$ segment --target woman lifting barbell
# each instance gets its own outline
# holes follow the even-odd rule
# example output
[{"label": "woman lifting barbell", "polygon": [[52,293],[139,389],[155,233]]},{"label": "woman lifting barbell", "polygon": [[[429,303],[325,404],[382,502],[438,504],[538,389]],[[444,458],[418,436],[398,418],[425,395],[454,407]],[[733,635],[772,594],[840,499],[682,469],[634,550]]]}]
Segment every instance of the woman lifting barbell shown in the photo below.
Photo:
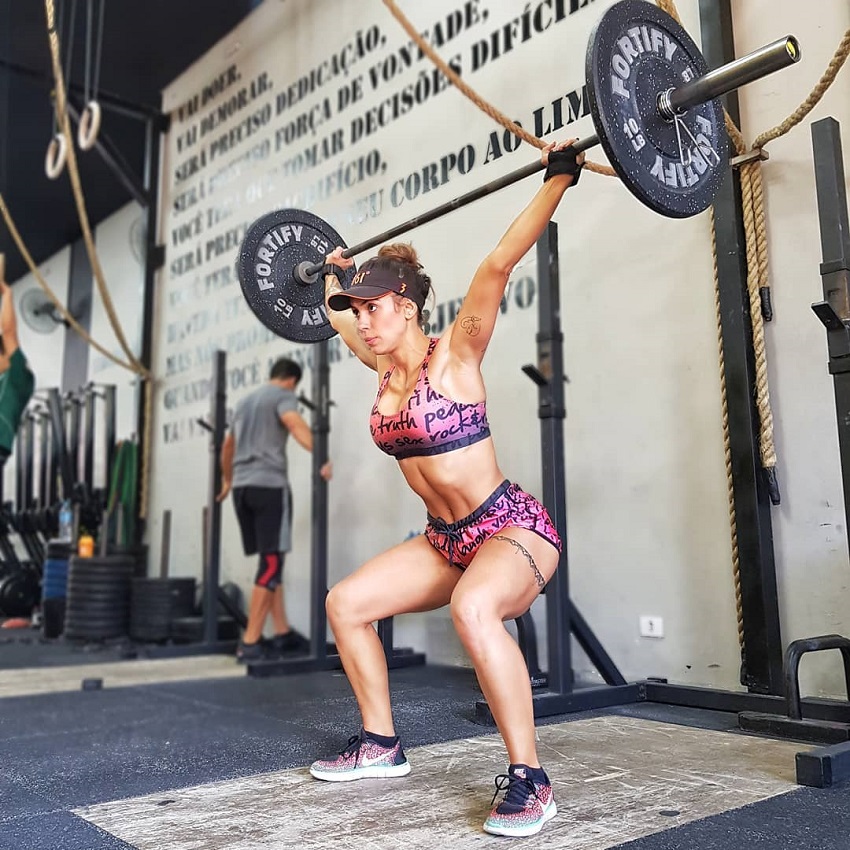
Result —
[{"label": "woman lifting barbell", "polygon": [[481,687],[506,746],[510,762],[507,774],[498,775],[493,803],[501,790],[506,792],[484,823],[485,832],[503,835],[532,835],[556,813],[551,784],[537,757],[530,680],[521,651],[502,623],[527,611],[557,567],[561,542],[544,506],[501,474],[486,416],[485,390],[480,365],[492,334],[507,282],[516,263],[532,248],[553,215],[566,189],[577,181],[585,157],[569,147],[572,141],[546,146],[541,157],[546,169],[543,185],[477,269],[455,321],[438,340],[425,335],[423,310],[431,284],[411,245],[387,245],[360,267],[349,289],[343,291],[336,273],[353,266],[338,247],[325,259],[325,296],[331,323],[354,354],[381,377],[369,424],[377,446],[397,459],[408,485],[424,501],[428,514],[425,533],[376,556],[333,587],[327,596],[327,612],[342,662],[358,703],[363,726],[337,757],[314,762],[310,771],[315,778],[332,781],[404,776],[411,770],[394,729],[384,650],[371,623],[393,615],[430,610],[450,604],[453,623],[473,663]]}]

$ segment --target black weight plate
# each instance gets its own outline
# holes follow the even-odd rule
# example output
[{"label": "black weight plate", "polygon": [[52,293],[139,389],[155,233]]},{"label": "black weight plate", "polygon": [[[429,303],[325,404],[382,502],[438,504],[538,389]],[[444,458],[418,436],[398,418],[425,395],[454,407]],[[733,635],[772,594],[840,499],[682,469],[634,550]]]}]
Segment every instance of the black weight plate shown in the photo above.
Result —
[{"label": "black weight plate", "polygon": [[66,589],[66,596],[81,599],[94,601],[130,598],[131,593],[128,583],[108,585],[102,582],[97,584],[85,584],[78,582],[70,582]]},{"label": "black weight plate", "polygon": [[8,617],[28,617],[39,600],[39,584],[38,577],[29,570],[21,570],[4,578],[0,584],[0,611]]},{"label": "black weight plate", "polygon": [[[329,323],[324,304],[324,281],[319,275],[314,283],[304,284],[294,274],[301,263],[312,265],[324,262],[326,256],[337,246],[345,246],[343,240],[333,228],[319,217],[299,209],[281,209],[264,215],[249,227],[243,240],[237,262],[237,270],[243,294],[248,304],[261,323],[281,337],[297,342],[317,342],[331,338],[336,332]],[[343,286],[348,287],[356,271],[353,266],[346,274]]]},{"label": "black weight plate", "polygon": [[[691,107],[682,115],[678,134],[676,122],[665,120],[657,110],[658,95],[708,72],[703,55],[686,31],[671,17],[647,0],[621,0],[604,13],[591,35],[586,56],[586,73],[590,106],[597,134],[610,162],[627,187],[639,200],[661,215],[678,218],[697,215],[711,204],[728,168],[728,141],[722,107],[718,99]],[[710,147],[714,154],[699,150],[704,146]]]}]

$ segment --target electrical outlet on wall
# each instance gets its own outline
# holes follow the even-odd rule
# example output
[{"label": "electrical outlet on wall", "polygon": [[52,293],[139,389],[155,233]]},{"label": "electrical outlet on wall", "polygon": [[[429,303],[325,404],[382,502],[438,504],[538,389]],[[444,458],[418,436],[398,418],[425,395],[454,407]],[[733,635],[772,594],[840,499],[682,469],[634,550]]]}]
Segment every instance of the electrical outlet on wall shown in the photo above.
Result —
[{"label": "electrical outlet on wall", "polygon": [[639,617],[639,624],[640,634],[642,637],[657,638],[664,638],[664,631],[663,618],[659,616],[645,615]]}]

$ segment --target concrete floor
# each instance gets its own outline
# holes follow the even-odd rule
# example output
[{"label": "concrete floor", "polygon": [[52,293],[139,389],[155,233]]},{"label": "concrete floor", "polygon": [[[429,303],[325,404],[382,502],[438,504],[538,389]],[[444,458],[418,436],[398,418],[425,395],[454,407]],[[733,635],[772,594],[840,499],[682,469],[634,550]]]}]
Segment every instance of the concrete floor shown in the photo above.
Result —
[{"label": "concrete floor", "polygon": [[0,670],[0,697],[9,697],[67,692],[80,690],[84,681],[93,680],[101,682],[102,688],[125,687],[174,681],[205,680],[215,678],[245,678],[245,669],[231,656],[218,655],[169,659],[139,659],[79,665],[56,666],[47,668],[28,668],[16,670]]},{"label": "concrete floor", "polygon": [[[31,693],[40,673],[16,671],[23,694],[0,699],[0,850],[193,850],[297,848],[468,848],[508,841],[487,836],[480,829],[492,798],[494,775],[505,770],[506,754],[493,729],[475,724],[475,701],[480,697],[470,670],[426,666],[391,671],[395,718],[414,770],[406,779],[335,784],[312,781],[306,769],[312,759],[338,750],[359,723],[346,678],[340,672],[304,673],[261,679],[248,678],[230,657],[125,661],[116,680],[112,662],[39,671],[53,692]],[[741,735],[734,715],[637,702],[606,710],[539,721],[540,757],[554,780],[559,814],[538,836],[523,840],[523,846],[554,848],[620,848],[634,850],[849,850],[850,788],[811,789],[794,786],[794,755],[805,746]],[[82,678],[103,678],[103,690],[82,691]],[[5,671],[0,679],[13,687],[15,671]]]},{"label": "concrete floor", "polygon": [[[307,850],[365,847],[381,850],[431,848],[436,844],[457,850],[505,843],[480,831],[491,801],[494,774],[504,771],[508,759],[500,736],[486,735],[411,749],[407,755],[414,769],[409,777],[392,780],[365,780],[352,783],[324,783],[313,780],[305,768],[271,773],[81,808],[76,814],[139,850],[161,850],[166,835],[168,850],[239,850],[298,847]],[[532,843],[556,850],[600,850],[793,790],[795,745],[626,717],[602,717],[540,728],[540,756],[554,783],[559,814]]]}]

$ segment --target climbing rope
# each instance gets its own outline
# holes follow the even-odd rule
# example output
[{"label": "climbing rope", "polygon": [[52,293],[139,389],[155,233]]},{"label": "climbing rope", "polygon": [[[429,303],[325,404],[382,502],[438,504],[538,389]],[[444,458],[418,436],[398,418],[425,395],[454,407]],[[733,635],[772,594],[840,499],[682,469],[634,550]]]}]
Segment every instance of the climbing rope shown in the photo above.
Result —
[{"label": "climbing rope", "polygon": [[68,150],[68,169],[85,244],[99,292],[102,299],[111,326],[124,353],[136,372],[143,377],[149,377],[149,371],[135,356],[126,340],[105,281],[102,269],[95,247],[82,189],[70,127],[66,98],[64,76],[61,64],[59,39],[55,24],[54,0],[45,0],[47,26],[55,85],[56,111]]},{"label": "climbing rope", "polygon": [[682,25],[682,22],[675,4],[674,0],[656,0],[656,3],[659,8],[675,20],[678,24]]},{"label": "climbing rope", "polygon": [[788,132],[805,118],[822,98],[833,82],[850,55],[850,29],[844,35],[837,49],[826,70],[811,93],[794,113],[774,128],[759,135],[753,145],[753,149],[761,149],[767,142],[777,139]]},{"label": "climbing rope", "polygon": [[22,238],[10,213],[4,198],[0,192],[0,210],[7,228],[12,238],[35,279],[64,320],[90,345],[96,350],[117,365],[134,372],[136,371],[132,364],[119,358],[91,337],[70,312],[66,308],[54,293],[36,265]]},{"label": "climbing rope", "polygon": [[75,154],[67,108],[65,85],[61,64],[59,40],[55,24],[55,11],[54,0],[45,0],[47,27],[55,85],[56,111],[68,149],[68,168],[84,240],[98,290],[111,326],[122,349],[129,361],[129,365],[122,363],[147,383],[144,398],[144,410],[145,432],[142,436],[142,469],[139,510],[142,518],[146,517],[150,474],[150,450],[152,443],[153,413],[152,373],[136,358],[127,341],[115,310],[95,247],[87,212]]},{"label": "climbing rope", "polygon": [[[422,52],[429,58],[450,81],[450,82],[479,108],[501,125],[522,140],[540,149],[544,148],[547,143],[522,128],[485,100],[463,81],[460,77],[433,49],[404,15],[393,0],[383,0],[385,5]],[[608,176],[615,176],[615,171],[609,166],[587,160],[584,167],[588,170]]]},{"label": "climbing rope", "polygon": [[[731,556],[739,647],[743,650],[745,646],[743,608],[737,528],[730,433],[725,368],[725,356],[722,331],[722,319],[720,299],[720,287],[717,250],[713,250],[713,273],[715,289],[715,310],[717,330],[718,361],[722,416],[722,428],[724,451],[731,544]],[[713,205],[709,210],[711,229],[713,241],[716,247],[716,223]]]}]

